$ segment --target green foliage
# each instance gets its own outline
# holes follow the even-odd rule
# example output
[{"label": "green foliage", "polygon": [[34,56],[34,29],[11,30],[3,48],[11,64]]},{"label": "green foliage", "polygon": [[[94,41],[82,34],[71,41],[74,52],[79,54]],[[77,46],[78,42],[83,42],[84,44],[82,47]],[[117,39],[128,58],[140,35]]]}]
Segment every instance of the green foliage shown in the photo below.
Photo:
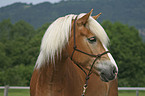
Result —
[{"label": "green foliage", "polygon": [[12,40],[13,39],[20,37],[23,37],[28,39],[32,37],[31,35],[35,34],[35,31],[33,27],[27,23],[21,20],[21,21],[16,22],[12,28],[10,32],[10,36]]},{"label": "green foliage", "polygon": [[6,19],[8,20],[2,20],[4,21],[0,22],[0,40],[2,40],[2,38],[4,42],[4,38],[5,39],[9,39],[10,34],[9,34],[11,29],[13,26],[10,20],[11,19]]},{"label": "green foliage", "polygon": [[[36,60],[39,53],[40,45],[42,37],[49,25],[49,23],[45,24],[41,27],[36,30],[29,24],[24,21],[19,21],[14,24],[13,25],[9,19],[1,22],[0,23],[0,75],[0,85],[18,85],[29,86],[29,84],[31,77]],[[110,38],[110,47],[111,53],[115,59],[119,67],[119,74],[118,78],[119,82],[119,86],[144,86],[145,84],[145,74],[144,76],[145,70],[145,58],[145,44],[142,42],[138,32],[134,27],[129,27],[128,25],[124,25],[118,22],[112,23],[109,21],[103,21],[102,25],[108,34]]]},{"label": "green foliage", "polygon": [[30,82],[31,75],[33,71],[33,66],[25,66],[22,64],[15,66],[11,68],[7,68],[9,69],[3,71],[1,74],[2,77],[3,75],[3,79],[2,79],[4,84],[14,86],[18,85],[21,86],[21,85],[24,86],[28,86]]},{"label": "green foliage", "polygon": [[111,43],[110,48],[111,52],[113,55],[118,64],[119,68],[119,77],[118,75],[119,81],[119,86],[145,86],[142,84],[145,84],[145,77],[144,73],[145,71],[144,66],[145,68],[144,56],[145,48],[145,44],[143,44],[138,32],[134,27],[129,27],[118,22],[116,22],[113,24],[109,21],[104,21],[102,24],[104,27],[109,36],[111,41],[109,42]]},{"label": "green foliage", "polygon": [[1,51],[0,58],[0,85],[7,85],[5,84],[12,85],[26,85],[28,86],[30,81],[31,75],[33,71],[34,65],[36,61],[39,52],[40,42],[41,44],[41,39],[46,29],[49,25],[49,24],[44,25],[43,27],[38,29],[38,31],[34,30],[34,28],[29,24],[24,21],[19,21],[14,24],[13,25],[9,19],[1,22],[0,23],[1,27],[0,25],[0,53]]}]

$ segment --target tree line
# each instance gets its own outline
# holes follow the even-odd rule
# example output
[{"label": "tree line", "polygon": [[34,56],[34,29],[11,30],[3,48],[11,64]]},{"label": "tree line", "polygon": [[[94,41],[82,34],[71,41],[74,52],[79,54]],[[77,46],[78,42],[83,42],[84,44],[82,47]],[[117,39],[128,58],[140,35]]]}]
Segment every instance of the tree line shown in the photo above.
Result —
[{"label": "tree line", "polygon": [[63,0],[57,3],[44,2],[39,4],[34,5],[31,3],[32,4],[20,3],[15,3],[11,5],[4,7],[0,8],[0,21],[4,20],[5,19],[11,18],[12,23],[15,23],[20,20],[24,20],[28,22],[34,26],[36,28],[40,27],[43,24],[47,22],[51,22],[55,20],[57,18],[68,14],[72,14],[87,13],[92,9],[94,9],[93,14],[91,15],[95,15],[101,12],[102,14],[101,18],[98,20],[103,21],[103,19],[112,21],[113,22],[119,21],[125,24],[130,24],[128,25],[134,26],[139,29],[143,29],[145,25],[144,19],[145,15],[144,8],[145,10],[145,4],[144,0],[64,0],[63,2]]},{"label": "tree line", "polygon": [[[39,53],[40,45],[43,35],[50,24],[51,23],[47,23],[43,25],[39,28],[38,29],[34,29],[34,27],[28,23],[24,21],[19,21],[13,24],[12,23],[10,19],[7,19],[0,22],[0,86],[8,85],[13,86],[29,86],[30,81],[33,70],[37,57]],[[111,23],[113,22],[107,21],[103,21],[102,24],[107,33],[110,38],[110,46],[109,48],[118,65],[119,69],[118,82],[119,80],[119,86],[144,86],[145,84],[145,74],[144,76],[145,70],[145,44],[144,44],[139,36],[138,30],[134,27],[130,27],[119,22]]]}]

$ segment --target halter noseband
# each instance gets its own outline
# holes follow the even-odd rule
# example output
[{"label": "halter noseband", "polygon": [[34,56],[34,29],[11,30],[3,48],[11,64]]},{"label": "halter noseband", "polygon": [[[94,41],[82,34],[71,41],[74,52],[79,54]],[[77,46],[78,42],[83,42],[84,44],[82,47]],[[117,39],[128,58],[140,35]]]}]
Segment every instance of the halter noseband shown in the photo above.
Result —
[{"label": "halter noseband", "polygon": [[[88,85],[88,81],[90,77],[91,73],[92,75],[92,70],[94,65],[97,60],[97,59],[102,58],[100,57],[110,52],[108,51],[106,51],[100,54],[98,54],[96,55],[87,53],[78,49],[77,49],[75,35],[75,27],[76,21],[78,16],[77,15],[74,21],[74,25],[73,29],[74,35],[74,44],[73,49],[74,49],[71,56],[71,60],[84,72],[86,76],[85,81],[86,79],[83,89],[84,87],[83,92],[81,96],[85,96],[85,93]],[[95,60],[94,60],[88,73],[87,75],[87,73],[79,64],[72,59],[75,51],[77,51],[86,55],[93,57],[95,57]]]}]

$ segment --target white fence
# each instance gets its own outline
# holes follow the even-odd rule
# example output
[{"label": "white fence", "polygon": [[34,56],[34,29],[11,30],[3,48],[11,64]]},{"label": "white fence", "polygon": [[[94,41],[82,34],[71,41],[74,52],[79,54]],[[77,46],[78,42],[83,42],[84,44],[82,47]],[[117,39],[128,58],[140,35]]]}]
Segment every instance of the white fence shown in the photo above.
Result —
[{"label": "white fence", "polygon": [[[145,87],[118,87],[118,90],[125,90],[136,91],[136,96],[139,96],[139,91],[145,91]],[[12,86],[7,86],[3,87],[4,86],[0,87],[0,89],[4,89],[4,96],[8,96],[8,89],[30,89],[30,87],[26,87]]]},{"label": "white fence", "polygon": [[125,90],[136,91],[136,96],[139,96],[139,91],[145,91],[145,87],[118,87],[118,90]]},{"label": "white fence", "polygon": [[13,86],[7,86],[3,87],[4,86],[0,87],[0,89],[4,89],[4,96],[8,96],[8,89],[30,89],[30,87],[25,87]]}]

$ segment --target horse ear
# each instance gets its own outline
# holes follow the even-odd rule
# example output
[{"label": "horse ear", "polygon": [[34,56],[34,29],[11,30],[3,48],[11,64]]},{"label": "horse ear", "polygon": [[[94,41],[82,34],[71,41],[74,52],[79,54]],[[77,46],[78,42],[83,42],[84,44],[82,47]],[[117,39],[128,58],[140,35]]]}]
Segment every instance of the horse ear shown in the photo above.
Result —
[{"label": "horse ear", "polygon": [[99,17],[102,13],[97,14],[99,15],[93,16],[92,16],[95,20],[99,18]]},{"label": "horse ear", "polygon": [[84,23],[85,25],[89,17],[92,13],[93,9],[91,11],[79,19],[77,20],[78,24],[84,25]]}]

